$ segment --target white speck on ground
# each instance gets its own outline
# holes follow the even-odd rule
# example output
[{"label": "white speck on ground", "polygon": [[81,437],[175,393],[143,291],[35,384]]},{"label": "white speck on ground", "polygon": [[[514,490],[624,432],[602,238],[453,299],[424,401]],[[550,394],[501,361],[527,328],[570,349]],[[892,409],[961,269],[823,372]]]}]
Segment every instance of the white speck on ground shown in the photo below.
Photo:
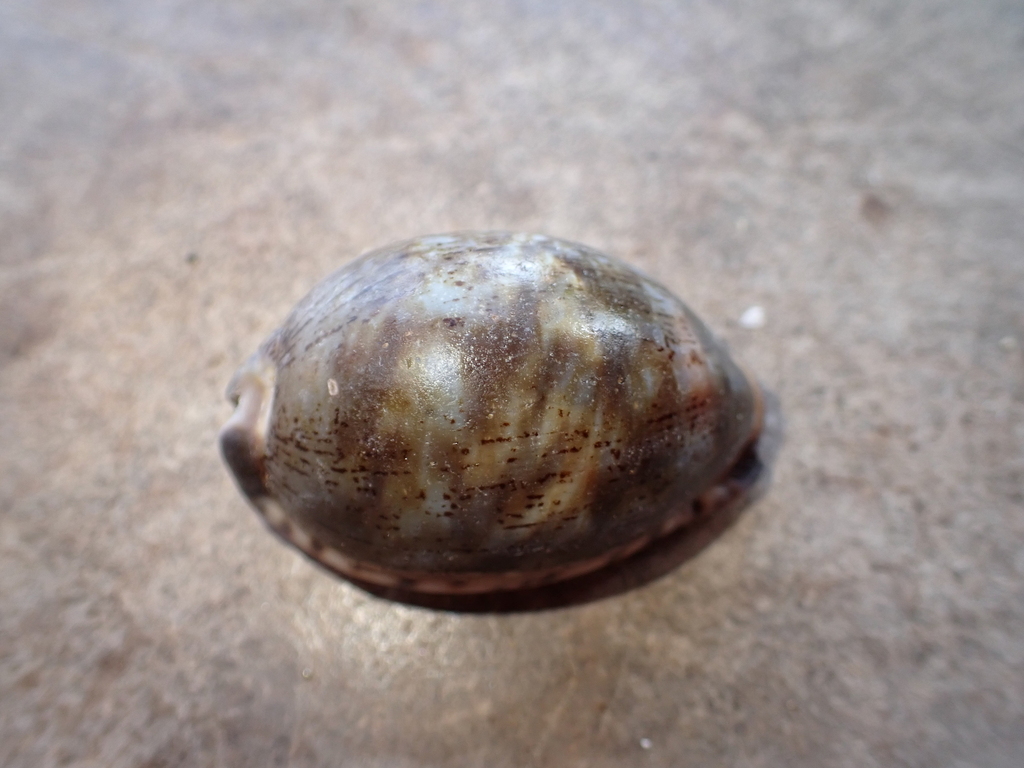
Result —
[{"label": "white speck on ground", "polygon": [[758,305],[753,305],[746,309],[740,317],[739,324],[744,328],[753,330],[763,328],[766,322],[766,314],[764,308]]}]

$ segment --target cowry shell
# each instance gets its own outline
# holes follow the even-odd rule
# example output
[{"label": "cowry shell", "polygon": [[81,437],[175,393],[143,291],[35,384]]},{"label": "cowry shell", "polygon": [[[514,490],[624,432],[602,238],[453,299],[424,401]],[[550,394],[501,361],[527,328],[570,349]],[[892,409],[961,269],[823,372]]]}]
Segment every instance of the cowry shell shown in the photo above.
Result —
[{"label": "cowry shell", "polygon": [[762,430],[762,402],[758,387],[732,360],[697,317],[664,287],[618,260],[584,246],[540,235],[480,232],[421,237],[370,252],[335,272],[312,290],[233,378],[226,393],[237,409],[220,434],[222,452],[241,489],[277,534],[328,568],[355,580],[417,592],[463,594],[532,587],[584,574],[627,556],[741,493],[736,473]]}]

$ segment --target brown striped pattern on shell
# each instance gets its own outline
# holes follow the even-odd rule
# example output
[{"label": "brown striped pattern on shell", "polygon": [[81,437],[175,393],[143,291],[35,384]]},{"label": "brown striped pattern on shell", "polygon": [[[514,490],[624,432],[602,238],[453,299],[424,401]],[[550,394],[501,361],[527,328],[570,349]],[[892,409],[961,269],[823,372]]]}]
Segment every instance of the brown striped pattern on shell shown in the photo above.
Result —
[{"label": "brown striped pattern on shell", "polygon": [[223,451],[244,490],[283,536],[332,569],[364,580],[441,592],[516,588],[582,573],[618,558],[687,521],[698,498],[710,498],[761,427],[758,391],[691,312],[664,287],[611,257],[582,246],[541,236],[471,233],[418,238],[367,254],[320,283],[237,374],[228,393],[241,404],[222,436]]}]

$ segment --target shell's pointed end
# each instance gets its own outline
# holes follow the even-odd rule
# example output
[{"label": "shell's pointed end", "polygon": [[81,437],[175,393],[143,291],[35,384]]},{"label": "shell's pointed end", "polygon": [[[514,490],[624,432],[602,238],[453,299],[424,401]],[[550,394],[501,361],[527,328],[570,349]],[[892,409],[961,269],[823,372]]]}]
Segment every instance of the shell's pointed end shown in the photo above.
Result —
[{"label": "shell's pointed end", "polygon": [[219,432],[219,441],[221,452],[239,487],[253,505],[262,511],[263,507],[262,501],[267,498],[264,463],[269,420],[274,393],[276,368],[266,356],[257,353],[233,377],[227,389],[226,396],[235,406],[235,411]]}]

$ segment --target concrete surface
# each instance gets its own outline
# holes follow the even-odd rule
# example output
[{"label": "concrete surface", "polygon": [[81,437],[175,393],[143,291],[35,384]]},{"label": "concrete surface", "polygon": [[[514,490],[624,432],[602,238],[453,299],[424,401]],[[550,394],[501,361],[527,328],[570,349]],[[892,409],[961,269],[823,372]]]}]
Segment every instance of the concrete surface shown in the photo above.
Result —
[{"label": "concrete surface", "polygon": [[[0,9],[0,765],[11,766],[1006,766],[1024,765],[1024,5],[1015,0],[874,2],[525,0],[392,3],[6,0]],[[461,615],[400,606],[374,598],[323,573],[268,535],[232,485],[215,452],[215,432],[230,410],[221,393],[234,368],[318,278],[360,251],[411,235],[465,228],[529,229],[581,241],[625,257],[680,292],[780,397],[787,430],[769,493],[701,555],[646,587],[585,606],[516,615]],[[737,320],[753,304],[765,308],[765,327],[746,330]]]}]

